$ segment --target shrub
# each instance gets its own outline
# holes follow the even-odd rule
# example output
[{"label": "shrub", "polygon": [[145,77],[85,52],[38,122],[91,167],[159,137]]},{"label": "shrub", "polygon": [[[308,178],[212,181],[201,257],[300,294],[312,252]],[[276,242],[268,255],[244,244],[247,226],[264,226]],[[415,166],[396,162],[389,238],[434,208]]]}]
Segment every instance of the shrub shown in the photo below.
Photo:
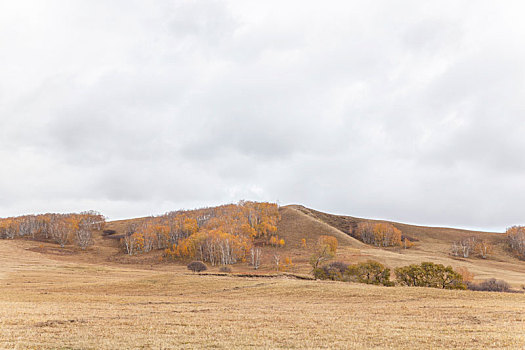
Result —
[{"label": "shrub", "polygon": [[373,261],[369,261],[353,265],[349,265],[343,262],[334,262],[319,268],[315,268],[313,272],[316,279],[325,279],[339,281],[350,281],[371,284],[390,286],[394,284],[390,280],[390,270],[380,263]]},{"label": "shrub", "polygon": [[228,266],[221,266],[219,269],[220,272],[227,273],[231,273],[232,271],[232,269]]},{"label": "shrub", "polygon": [[190,263],[187,266],[188,269],[194,272],[198,272],[199,273],[207,270],[207,266],[201,261],[194,261]]},{"label": "shrub", "polygon": [[343,262],[336,261],[322,267],[314,269],[314,276],[319,279],[327,279],[340,281],[345,280],[344,275],[349,265]]},{"label": "shrub", "polygon": [[435,264],[431,262],[424,262],[419,265],[415,264],[397,268],[395,270],[395,274],[398,281],[401,285],[423,287],[429,287],[447,289],[466,289],[466,286],[463,281],[463,277],[457,272],[453,270],[451,266],[446,267],[441,264]]},{"label": "shrub", "polygon": [[478,284],[474,283],[468,283],[468,290],[479,291],[502,292],[508,292],[511,290],[510,285],[506,282],[502,280],[493,279],[489,279],[482,282]]},{"label": "shrub", "polygon": [[390,269],[386,267],[380,263],[375,261],[368,261],[365,262],[349,266],[346,271],[347,278],[348,280],[363,283],[390,286],[394,284],[390,280]]}]

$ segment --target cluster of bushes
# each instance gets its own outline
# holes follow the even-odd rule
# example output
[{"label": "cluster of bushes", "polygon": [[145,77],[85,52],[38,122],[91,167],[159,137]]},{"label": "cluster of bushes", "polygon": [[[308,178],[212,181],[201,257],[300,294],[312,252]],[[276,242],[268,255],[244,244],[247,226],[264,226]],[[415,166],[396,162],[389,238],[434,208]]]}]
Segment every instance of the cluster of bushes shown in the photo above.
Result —
[{"label": "cluster of bushes", "polygon": [[[415,264],[397,268],[394,271],[397,283],[401,285],[439,288],[448,289],[466,289],[467,287],[461,275],[452,269],[452,267],[428,262],[424,262],[419,265]],[[393,286],[394,282],[390,280],[391,273],[390,269],[378,262],[372,261],[368,261],[352,265],[341,262],[333,262],[319,268],[315,268],[313,272],[316,278],[340,281],[356,282],[388,286]]]},{"label": "cluster of bushes", "polygon": [[394,270],[395,281],[390,280],[391,274],[391,270],[380,263],[373,261],[369,261],[351,265],[337,261],[314,269],[313,272],[315,279],[363,283],[387,286],[392,286],[396,284],[404,286],[427,287],[445,289],[468,289],[474,291],[509,292],[514,292],[508,283],[502,280],[492,279],[477,283],[472,282],[472,274],[462,267],[455,270],[450,266],[428,262],[400,267]]},{"label": "cluster of bushes", "polygon": [[510,285],[506,282],[502,280],[493,279],[489,279],[479,283],[467,282],[467,286],[469,290],[478,291],[504,292],[510,292],[511,290]]},{"label": "cluster of bushes", "polygon": [[366,262],[350,265],[343,262],[333,262],[327,265],[317,268],[316,267],[313,272],[316,279],[324,279],[340,281],[355,282],[387,286],[391,286],[394,284],[390,280],[390,270],[380,263],[373,261],[368,261]]}]

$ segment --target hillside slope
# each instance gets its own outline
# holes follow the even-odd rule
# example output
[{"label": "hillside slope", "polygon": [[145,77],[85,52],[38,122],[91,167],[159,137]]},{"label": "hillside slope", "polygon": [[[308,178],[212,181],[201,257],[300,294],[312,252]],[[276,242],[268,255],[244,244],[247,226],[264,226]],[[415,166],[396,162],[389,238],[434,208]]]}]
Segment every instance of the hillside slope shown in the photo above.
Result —
[{"label": "hillside slope", "polygon": [[[277,235],[285,240],[285,247],[274,248],[259,241],[257,245],[262,249],[262,266],[256,273],[274,273],[276,268],[275,261],[278,257],[282,261],[289,258],[293,263],[289,270],[298,273],[309,274],[311,270],[309,261],[320,235],[336,236],[339,244],[336,260],[352,263],[372,259],[380,262],[391,268],[426,261],[467,268],[474,274],[477,280],[492,278],[504,279],[517,288],[525,284],[525,262],[517,260],[506,248],[505,235],[501,233],[483,232],[446,228],[418,226],[392,222],[403,234],[415,241],[415,246],[408,249],[398,247],[380,248],[365,244],[349,235],[353,229],[361,221],[388,222],[325,213],[297,205],[289,205],[278,208],[281,218],[277,225]],[[130,256],[125,253],[120,245],[118,237],[126,233],[130,224],[140,222],[143,218],[107,222],[106,229],[117,231],[111,236],[105,236],[96,231],[94,239],[95,244],[84,251],[71,245],[61,248],[52,242],[36,242],[22,239],[16,243],[26,250],[38,253],[45,259],[58,260],[70,263],[92,263],[116,266],[124,264],[133,265],[150,269],[169,269],[175,262],[167,261],[163,258],[164,250],[154,250],[150,252]],[[471,236],[491,242],[496,247],[488,259],[473,257],[466,259],[450,255],[452,242]],[[231,266],[234,272],[254,272],[253,268],[246,261]],[[212,272],[218,270],[218,267],[210,267]]]},{"label": "hillside slope", "polygon": [[[516,286],[525,285],[525,263],[514,257],[506,248],[505,235],[500,233],[473,231],[450,228],[417,226],[381,220],[372,220],[347,216],[328,214],[298,205],[290,205],[281,208],[282,212],[288,212],[288,214],[283,216],[281,227],[293,227],[294,223],[287,223],[288,220],[296,220],[303,214],[311,219],[302,218],[302,222],[307,223],[325,224],[335,230],[332,235],[337,236],[340,241],[340,248],[337,255],[337,259],[349,262],[362,261],[370,259],[379,261],[392,268],[399,266],[426,261],[430,261],[456,267],[464,267],[475,274],[475,278],[479,280],[489,278],[503,279]],[[409,249],[395,248],[378,248],[364,244],[349,236],[350,232],[361,221],[369,221],[383,223],[390,223],[401,230],[403,234],[415,240],[415,246]],[[473,257],[467,259],[453,256],[450,253],[451,243],[469,237],[473,237],[486,240],[494,245],[494,250],[488,259]],[[302,235],[311,240],[322,233],[311,225],[294,232],[298,238]],[[358,243],[346,244],[347,239],[339,239],[341,233]],[[283,231],[282,236],[287,238],[287,232]],[[293,216],[290,212],[296,212]]]}]

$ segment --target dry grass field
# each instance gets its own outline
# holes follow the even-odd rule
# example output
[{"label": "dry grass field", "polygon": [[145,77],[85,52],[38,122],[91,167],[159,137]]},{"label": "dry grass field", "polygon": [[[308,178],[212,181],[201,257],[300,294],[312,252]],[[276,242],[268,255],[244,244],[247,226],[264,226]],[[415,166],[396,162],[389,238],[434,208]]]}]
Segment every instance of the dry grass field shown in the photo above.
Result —
[{"label": "dry grass field", "polygon": [[22,241],[0,241],[0,348],[17,349],[191,349],[199,348],[240,349],[260,348],[279,349],[420,348],[424,349],[447,348],[483,348],[525,348],[525,295],[519,294],[440,290],[424,288],[380,287],[348,283],[299,280],[285,277],[259,278],[196,275],[189,273],[181,266],[158,266],[151,269],[129,265],[76,263],[65,261],[49,254],[45,255],[28,250],[37,243]]},{"label": "dry grass field", "polygon": [[[95,245],[83,252],[72,246],[61,248],[54,244],[22,240],[0,240],[0,349],[188,349],[205,348],[228,349],[358,349],[382,348],[403,349],[487,349],[525,349],[525,294],[442,290],[426,288],[382,287],[360,284],[296,279],[291,275],[277,275],[270,261],[276,249],[265,247],[259,277],[239,277],[237,273],[255,272],[246,264],[235,264],[233,274],[218,276],[218,267],[211,267],[207,274],[191,274],[183,265],[161,261],[161,251],[129,257],[118,250],[118,241],[102,237],[99,232],[95,238]],[[336,259],[351,263],[372,258],[392,267],[427,261],[468,268],[478,280],[493,277],[506,280],[517,290],[525,283],[525,265],[505,250],[502,234],[394,224],[418,241],[416,246],[406,250],[399,248],[380,249],[363,244],[347,234],[348,226],[359,219],[321,213],[299,206],[281,207],[282,218],[278,226],[278,235],[286,239],[286,246],[278,251],[282,256],[291,257],[295,265],[291,272],[301,276],[310,273],[308,262],[310,251],[301,244],[303,237],[311,247],[321,234],[338,237],[339,247]],[[491,241],[496,248],[490,259],[461,259],[450,256],[448,252],[451,240],[470,235],[480,236]],[[120,233],[124,231],[127,221],[109,222],[108,227]]]}]

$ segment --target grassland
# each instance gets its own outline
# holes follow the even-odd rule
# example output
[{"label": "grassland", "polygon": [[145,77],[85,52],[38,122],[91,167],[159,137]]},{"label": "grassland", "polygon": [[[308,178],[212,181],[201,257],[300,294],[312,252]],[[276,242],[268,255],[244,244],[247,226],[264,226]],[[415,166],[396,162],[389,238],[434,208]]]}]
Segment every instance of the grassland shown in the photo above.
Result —
[{"label": "grassland", "polygon": [[[400,287],[381,287],[349,283],[295,279],[290,276],[277,276],[271,260],[274,254],[292,258],[295,265],[292,269],[293,274],[306,275],[311,271],[308,262],[311,250],[320,235],[332,235],[340,241],[336,259],[350,263],[373,259],[392,267],[427,261],[468,268],[478,280],[489,278],[505,279],[518,291],[525,283],[525,265],[506,250],[503,234],[416,226],[394,223],[405,234],[416,240],[416,246],[410,249],[394,248],[382,249],[366,245],[348,235],[349,228],[361,219],[327,214],[299,206],[282,207],[277,233],[287,241],[284,248],[264,247],[262,268],[257,271],[260,277],[238,277],[238,273],[255,272],[244,262],[233,267],[234,274],[217,276],[218,267],[211,267],[206,276],[189,273],[182,264],[169,263],[160,259],[162,251],[128,257],[120,251],[116,240],[105,238],[99,233],[95,236],[95,245],[84,252],[72,246],[61,248],[52,243],[17,240],[0,240],[0,349],[186,349],[205,348],[228,349],[413,349],[486,349],[525,349],[525,294],[477,292]],[[495,248],[489,259],[452,257],[449,253],[451,241],[473,236],[490,241]],[[123,234],[129,221],[110,222],[107,227]]]},{"label": "grassland", "polygon": [[345,283],[297,280],[289,278],[244,278],[228,276],[205,276],[188,273],[182,266],[162,265],[146,268],[141,265],[106,264],[67,261],[56,256],[31,251],[36,242],[0,241],[0,349],[192,349],[197,348],[242,349],[258,348],[279,349],[420,348],[424,349],[447,348],[523,348],[525,344],[525,295],[396,287],[391,288]]}]

